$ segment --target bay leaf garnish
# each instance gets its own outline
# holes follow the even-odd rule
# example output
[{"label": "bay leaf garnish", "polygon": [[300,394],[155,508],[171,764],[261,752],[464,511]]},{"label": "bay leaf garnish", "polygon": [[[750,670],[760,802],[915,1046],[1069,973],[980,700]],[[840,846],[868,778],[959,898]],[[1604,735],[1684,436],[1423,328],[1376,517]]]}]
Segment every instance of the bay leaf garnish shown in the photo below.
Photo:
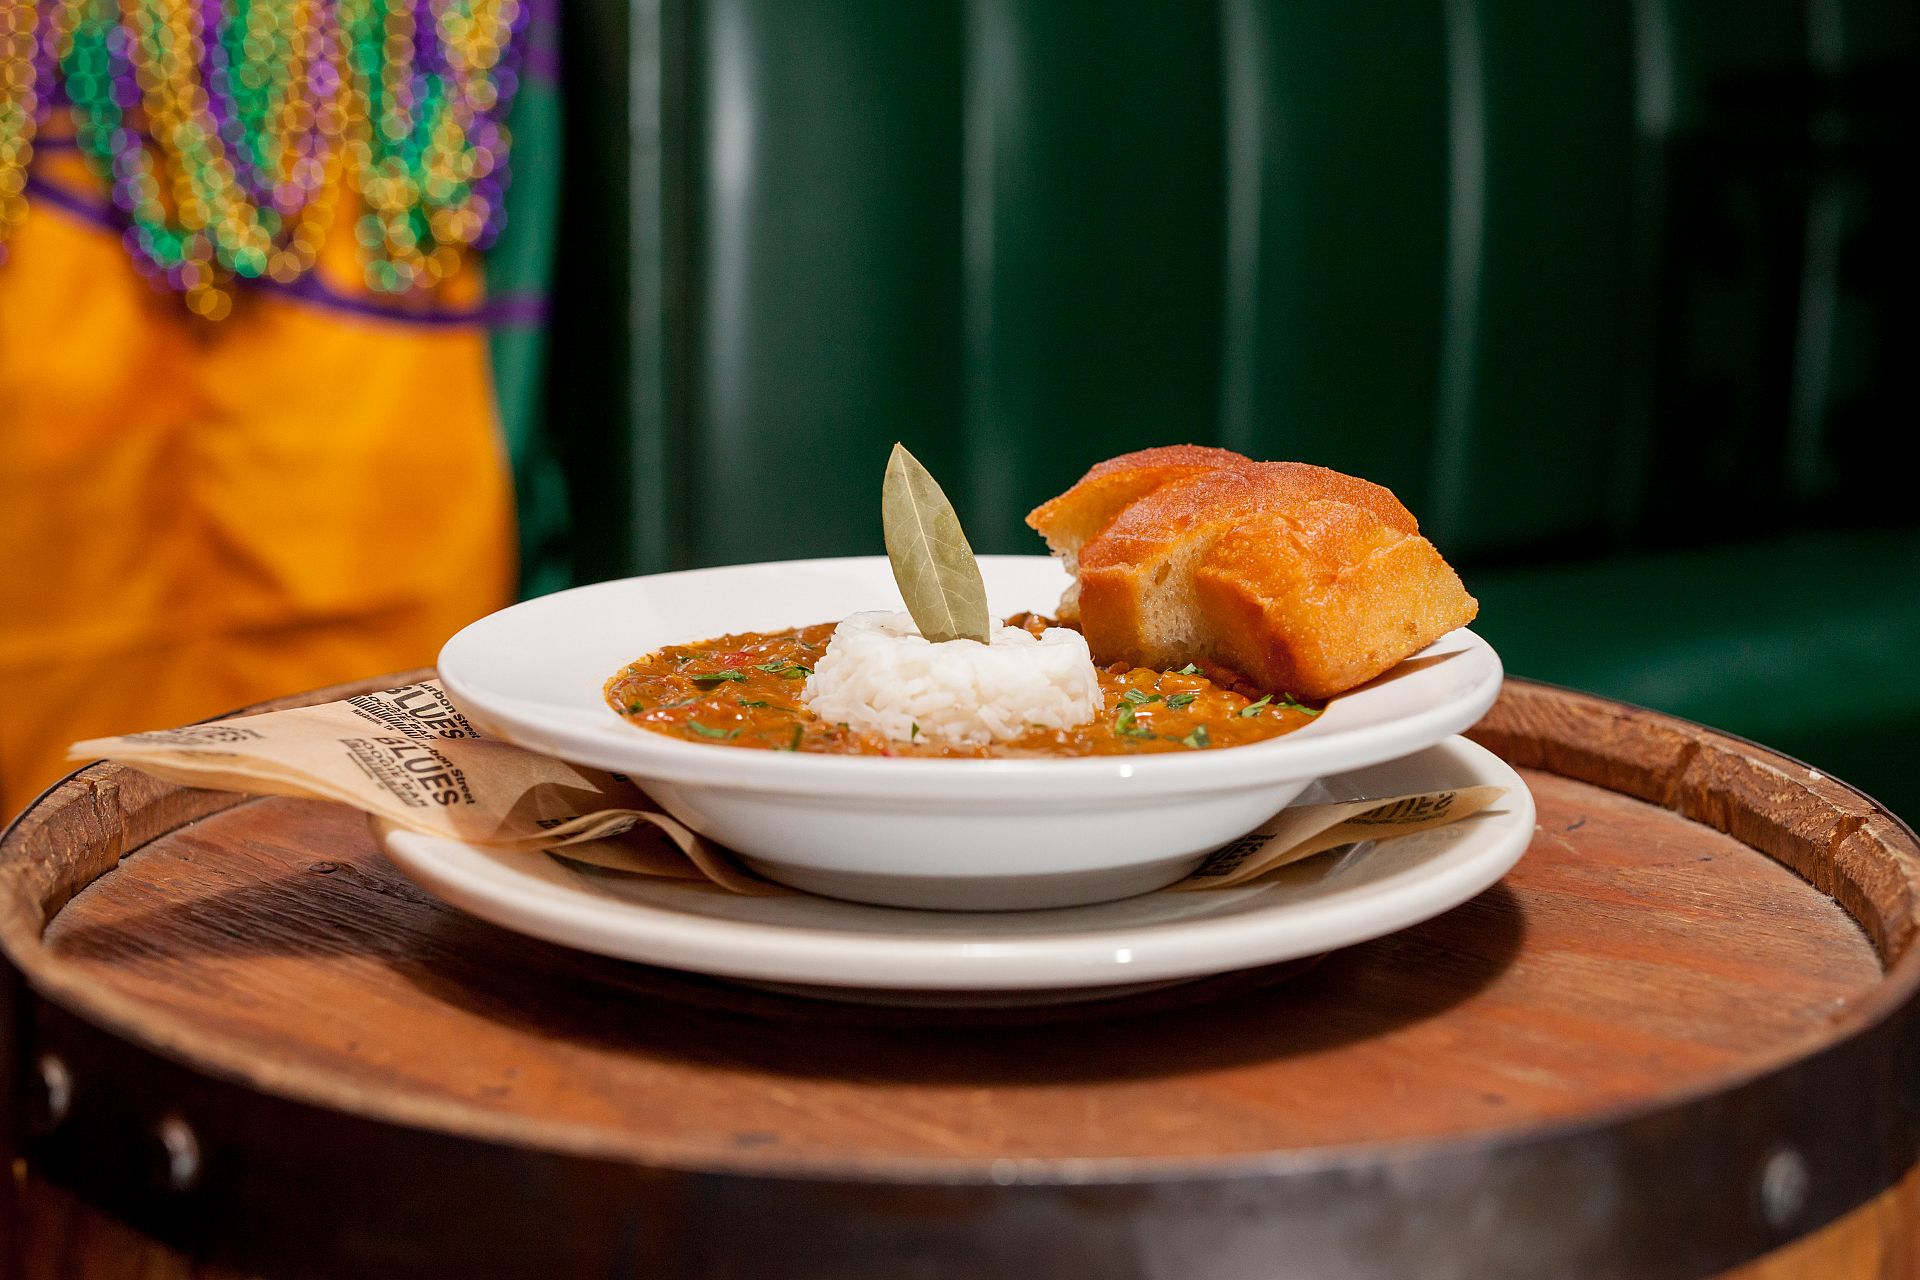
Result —
[{"label": "bay leaf garnish", "polygon": [[953,507],[932,475],[901,445],[896,443],[887,464],[882,493],[882,512],[885,543],[898,588],[922,637],[934,642],[964,638],[989,643],[989,617],[982,575]]}]

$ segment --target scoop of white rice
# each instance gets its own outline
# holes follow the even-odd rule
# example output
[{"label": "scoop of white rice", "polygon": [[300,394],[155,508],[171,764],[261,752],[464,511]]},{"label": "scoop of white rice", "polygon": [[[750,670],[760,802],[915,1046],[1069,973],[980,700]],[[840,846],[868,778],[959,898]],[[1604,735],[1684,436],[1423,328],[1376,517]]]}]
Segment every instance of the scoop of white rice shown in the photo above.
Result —
[{"label": "scoop of white rice", "polygon": [[802,691],[803,700],[823,721],[840,722],[902,742],[930,739],[975,746],[1014,738],[1032,726],[1065,729],[1091,720],[1103,704],[1097,674],[1082,634],[1066,628],[1047,629],[1039,638],[1016,626],[999,628],[985,645],[968,639],[932,643],[921,636],[907,612],[854,613],[839,625]]}]

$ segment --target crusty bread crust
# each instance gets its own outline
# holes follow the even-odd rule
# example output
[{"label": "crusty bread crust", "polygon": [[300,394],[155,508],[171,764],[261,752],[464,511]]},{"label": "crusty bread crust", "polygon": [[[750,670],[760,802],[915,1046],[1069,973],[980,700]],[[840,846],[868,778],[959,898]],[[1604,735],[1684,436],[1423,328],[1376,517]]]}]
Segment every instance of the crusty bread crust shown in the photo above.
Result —
[{"label": "crusty bread crust", "polygon": [[1262,465],[1236,452],[1218,447],[1186,444],[1153,447],[1117,456],[1094,465],[1082,478],[1080,485],[1117,473],[1156,468],[1177,468],[1189,470],[1235,469]]},{"label": "crusty bread crust", "polygon": [[1383,486],[1305,463],[1256,463],[1226,451],[1177,446],[1114,459],[1093,469],[1078,485],[1028,517],[1077,575],[1062,612],[1076,616],[1097,659],[1164,668],[1201,660],[1229,667],[1263,689],[1309,698],[1326,698],[1372,678],[1476,615],[1477,606],[1403,505]]},{"label": "crusty bread crust", "polygon": [[1194,576],[1194,594],[1201,616],[1210,619],[1218,660],[1260,686],[1312,699],[1328,698],[1370,680],[1477,615],[1477,604],[1430,542],[1373,520],[1359,507],[1322,500],[1295,511],[1275,513],[1231,531],[1215,543]]},{"label": "crusty bread crust", "polygon": [[[1182,478],[1206,474],[1216,470],[1249,468],[1259,465],[1241,455],[1224,449],[1191,445],[1160,446],[1115,457],[1093,467],[1071,489],[1030,512],[1025,521],[1043,536],[1052,552],[1061,558],[1069,573],[1077,576],[1079,551],[1091,539],[1099,535],[1120,512],[1162,486]],[[1077,584],[1066,593],[1057,612],[1063,620],[1077,619]]]}]

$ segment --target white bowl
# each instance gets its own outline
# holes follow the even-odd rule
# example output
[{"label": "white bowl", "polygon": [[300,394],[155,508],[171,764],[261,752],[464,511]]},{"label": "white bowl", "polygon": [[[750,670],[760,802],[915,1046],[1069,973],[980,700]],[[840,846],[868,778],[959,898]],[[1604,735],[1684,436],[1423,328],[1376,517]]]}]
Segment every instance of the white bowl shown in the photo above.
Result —
[{"label": "white bowl", "polygon": [[[887,560],[868,557],[735,566],[611,581],[523,602],[469,625],[442,648],[438,667],[447,691],[482,727],[521,746],[630,776],[685,825],[733,849],[762,875],[803,890],[867,903],[952,910],[997,910],[1080,905],[1149,892],[1185,876],[1205,854],[1268,820],[1317,778],[1402,757],[1432,745],[1478,721],[1499,692],[1503,668],[1490,646],[1465,629],[1452,633],[1375,681],[1334,700],[1309,727],[1259,744],[1179,753],[1052,760],[850,757],[731,748],[682,741],[630,725],[605,704],[601,687],[620,666],[663,645],[838,619],[856,611],[900,607]],[[994,614],[1054,608],[1067,578],[1051,557],[982,557],[981,565]]]}]

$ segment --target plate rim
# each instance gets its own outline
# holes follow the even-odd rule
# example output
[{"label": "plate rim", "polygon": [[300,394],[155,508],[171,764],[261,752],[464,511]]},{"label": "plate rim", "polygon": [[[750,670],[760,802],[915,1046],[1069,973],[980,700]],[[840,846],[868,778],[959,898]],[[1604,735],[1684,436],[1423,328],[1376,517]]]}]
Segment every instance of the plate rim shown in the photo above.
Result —
[{"label": "plate rim", "polygon": [[[1273,914],[1288,909],[1284,902],[1226,920],[1203,918],[1066,936],[1005,938],[840,932],[830,928],[727,920],[604,896],[509,871],[493,852],[447,838],[419,835],[373,818],[374,837],[385,855],[410,879],[438,898],[499,927],[598,955],[724,978],[794,982],[823,987],[899,990],[1000,991],[1102,986],[1230,972],[1358,944],[1416,924],[1458,906],[1497,882],[1522,857],[1534,834],[1535,806],[1520,774],[1486,748],[1456,735],[1425,749],[1461,752],[1475,776],[1509,788],[1478,846],[1422,879],[1370,896],[1370,901],[1323,905],[1331,923],[1275,937]],[[971,913],[927,913],[949,918]]]}]

